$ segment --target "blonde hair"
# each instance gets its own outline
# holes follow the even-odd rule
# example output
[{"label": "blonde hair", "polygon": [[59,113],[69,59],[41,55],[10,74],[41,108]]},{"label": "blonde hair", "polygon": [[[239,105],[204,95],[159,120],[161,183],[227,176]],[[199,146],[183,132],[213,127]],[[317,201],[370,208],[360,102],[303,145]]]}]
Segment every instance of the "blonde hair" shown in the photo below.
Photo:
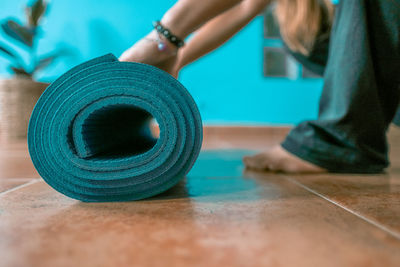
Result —
[{"label": "blonde hair", "polygon": [[334,6],[330,0],[277,0],[276,13],[275,12],[280,28],[281,36],[291,50],[307,55],[309,54],[318,38],[326,38],[329,34],[333,20],[334,12]]}]

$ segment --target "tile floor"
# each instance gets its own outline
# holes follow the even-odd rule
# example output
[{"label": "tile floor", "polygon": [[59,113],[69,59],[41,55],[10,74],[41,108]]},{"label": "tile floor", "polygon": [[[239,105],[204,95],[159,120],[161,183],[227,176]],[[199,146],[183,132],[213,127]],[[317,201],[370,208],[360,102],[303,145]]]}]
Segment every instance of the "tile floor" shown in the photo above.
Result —
[{"label": "tile floor", "polygon": [[59,194],[42,181],[32,166],[24,142],[2,144],[0,151],[0,267],[21,266],[195,266],[400,266],[400,128],[391,128],[390,135],[392,166],[384,175],[292,175],[244,172],[240,158],[250,150],[278,143],[287,132],[288,128],[246,128],[212,127],[205,129],[204,151],[187,178],[171,190],[151,199],[134,202],[93,204],[79,202]]}]

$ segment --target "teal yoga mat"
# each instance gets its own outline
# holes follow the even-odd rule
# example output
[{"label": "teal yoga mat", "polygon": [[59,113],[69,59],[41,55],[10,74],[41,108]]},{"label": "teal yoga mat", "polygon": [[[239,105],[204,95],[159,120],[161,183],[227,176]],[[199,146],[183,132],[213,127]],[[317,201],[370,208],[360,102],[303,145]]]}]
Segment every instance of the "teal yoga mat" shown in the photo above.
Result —
[{"label": "teal yoga mat", "polygon": [[[75,67],[61,76],[46,89],[35,106],[30,119],[28,131],[28,145],[31,158],[35,167],[44,180],[56,190],[72,198],[88,202],[121,201],[143,199],[165,191],[173,186],[188,173],[198,156],[202,142],[202,124],[199,112],[193,99],[181,83],[165,72],[149,65],[129,62],[119,62],[115,56],[110,54],[90,60]],[[158,123],[160,130],[159,138],[155,138],[151,135],[149,124],[153,117]]]}]

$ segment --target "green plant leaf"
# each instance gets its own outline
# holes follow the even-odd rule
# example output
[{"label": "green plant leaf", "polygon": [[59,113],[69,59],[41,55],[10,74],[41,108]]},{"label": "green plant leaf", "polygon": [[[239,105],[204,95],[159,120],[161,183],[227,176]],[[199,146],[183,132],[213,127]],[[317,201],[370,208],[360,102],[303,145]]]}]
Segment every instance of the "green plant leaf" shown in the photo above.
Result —
[{"label": "green plant leaf", "polygon": [[49,53],[41,56],[37,62],[33,69],[32,73],[34,73],[47,67],[51,64],[57,59],[62,56],[70,55],[73,54],[71,50],[72,49],[66,48],[68,47],[64,47],[58,49],[54,52]]},{"label": "green plant leaf", "polygon": [[20,55],[13,50],[9,47],[3,43],[0,42],[0,52],[1,52],[10,58],[13,63],[14,64],[19,66],[20,68],[22,60],[20,56]]},{"label": "green plant leaf", "polygon": [[15,73],[18,76],[22,76],[32,79],[32,73],[26,71],[24,68],[20,67],[10,66],[11,71]]},{"label": "green plant leaf", "polygon": [[30,6],[26,8],[26,11],[29,25],[33,27],[37,27],[39,23],[41,17],[42,17],[46,10],[47,4],[45,1],[41,0],[37,0]]},{"label": "green plant leaf", "polygon": [[17,59],[15,54],[13,53],[15,52],[10,52],[12,51],[8,48],[3,47],[2,43],[1,45],[0,43],[0,51],[12,58],[15,59]]},{"label": "green plant leaf", "polygon": [[32,47],[34,34],[35,34],[35,30],[33,28],[29,28],[21,25],[17,22],[11,19],[9,19],[4,22],[1,25],[2,28],[7,35],[24,44],[30,47]]},{"label": "green plant leaf", "polygon": [[42,58],[40,59],[34,69],[34,72],[38,71],[46,67],[52,63],[60,55],[53,55],[53,56]]}]

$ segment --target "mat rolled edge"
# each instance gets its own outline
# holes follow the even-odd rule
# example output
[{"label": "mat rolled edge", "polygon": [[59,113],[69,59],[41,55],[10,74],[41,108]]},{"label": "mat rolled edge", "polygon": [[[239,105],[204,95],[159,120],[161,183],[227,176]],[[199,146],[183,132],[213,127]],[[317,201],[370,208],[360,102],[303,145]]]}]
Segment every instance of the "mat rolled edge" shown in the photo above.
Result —
[{"label": "mat rolled edge", "polygon": [[[46,182],[58,191],[72,198],[91,202],[136,200],[150,197],[165,191],[181,180],[188,172],[193,165],[201,149],[202,137],[202,126],[200,114],[194,100],[182,84],[165,72],[154,67],[140,63],[120,62],[111,53],[80,64],[64,74],[49,86],[40,98],[32,113],[28,130],[28,147],[34,166]],[[139,154],[131,153],[132,137],[128,134],[112,135],[107,137],[100,129],[105,129],[105,125],[120,120],[123,108],[131,109],[129,114],[135,116],[135,121],[144,119],[142,115],[138,116],[134,109],[143,110],[156,119],[160,128],[160,136],[149,150]],[[130,122],[128,129],[122,124],[120,133],[128,132],[138,136]],[[122,156],[121,152],[112,143],[122,142],[128,152]],[[105,117],[110,116],[110,109],[117,115],[112,119]],[[143,135],[140,140],[151,140],[153,137]],[[113,148],[108,156],[106,146]],[[109,140],[95,144],[103,139]],[[128,140],[126,144],[120,140]]]}]

